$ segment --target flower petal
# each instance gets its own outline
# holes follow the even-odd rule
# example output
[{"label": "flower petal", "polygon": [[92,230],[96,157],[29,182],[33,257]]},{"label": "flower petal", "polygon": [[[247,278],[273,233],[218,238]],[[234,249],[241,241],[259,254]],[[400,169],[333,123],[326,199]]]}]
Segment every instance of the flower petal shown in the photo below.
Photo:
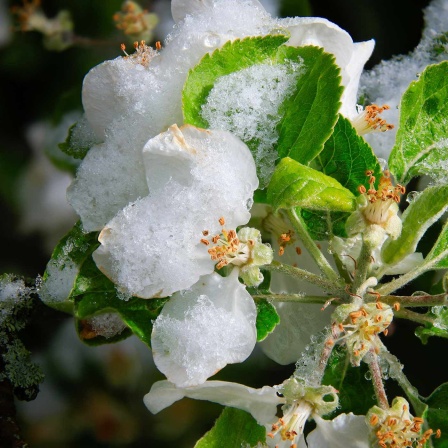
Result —
[{"label": "flower petal", "polygon": [[256,308],[252,298],[238,279],[237,269],[228,277],[222,277],[215,273],[203,277],[188,290],[173,295],[154,323],[152,337],[152,345],[155,364],[167,377],[172,382],[181,387],[193,386],[201,383],[229,363],[243,362],[250,354],[256,342]]},{"label": "flower petal", "polygon": [[157,413],[184,397],[212,401],[227,406],[238,408],[248,412],[262,425],[275,420],[276,409],[277,405],[281,403],[281,399],[276,395],[276,391],[273,387],[265,386],[260,389],[254,389],[240,384],[220,381],[208,381],[203,384],[197,386],[186,388],[179,388],[168,381],[159,381],[154,384],[149,393],[145,395],[144,402],[148,409],[153,413]]},{"label": "flower petal", "polygon": [[142,160],[141,149],[128,146],[127,133],[120,138],[114,139],[108,139],[105,143],[92,147],[87,154],[77,172],[76,178],[67,190],[67,198],[69,202],[82,219],[84,229],[88,232],[99,230],[124,207],[138,198],[148,194]]},{"label": "flower petal", "polygon": [[368,438],[369,430],[365,422],[365,416],[358,416],[350,413],[348,414],[341,414],[332,420],[325,420],[318,416],[313,416],[318,426],[307,437],[308,448],[327,448],[330,446],[333,448],[369,448],[369,443]]},{"label": "flower petal", "polygon": [[[274,304],[280,317],[280,323],[268,337],[260,343],[261,347],[265,354],[278,363],[284,365],[296,362],[305,348],[310,342],[310,337],[324,328],[328,324],[331,313],[331,309],[322,310],[322,304],[304,304],[288,302]],[[272,273],[271,290],[277,293],[303,293],[303,296],[321,294],[321,290],[317,287],[285,275]],[[284,255],[276,258],[281,262],[292,265],[297,263],[300,268],[306,269],[311,272],[318,272],[315,262],[307,250],[303,250],[301,255],[297,255],[293,247],[286,247]],[[274,254],[278,253],[278,244],[274,238],[273,243]],[[326,251],[328,246],[325,242],[321,242],[322,250]]]}]

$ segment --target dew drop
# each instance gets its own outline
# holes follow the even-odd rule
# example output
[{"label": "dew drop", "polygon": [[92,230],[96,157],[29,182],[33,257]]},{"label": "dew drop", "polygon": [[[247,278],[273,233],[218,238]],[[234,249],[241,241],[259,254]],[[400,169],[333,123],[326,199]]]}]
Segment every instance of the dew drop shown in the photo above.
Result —
[{"label": "dew drop", "polygon": [[221,37],[218,34],[214,33],[210,33],[206,35],[203,40],[204,45],[209,48],[213,48],[218,47],[221,41]]},{"label": "dew drop", "polygon": [[283,35],[287,36],[288,35],[288,31],[284,28],[278,27],[280,28],[275,28],[271,30],[269,34],[272,35]]},{"label": "dew drop", "polygon": [[412,191],[407,194],[406,200],[410,205],[420,194],[420,192],[414,191]]},{"label": "dew drop", "polygon": [[387,169],[388,164],[386,160],[381,158],[378,158],[378,161],[381,169],[383,172],[386,168]]},{"label": "dew drop", "polygon": [[372,379],[372,375],[370,371],[366,372],[364,375],[365,379],[370,381]]}]

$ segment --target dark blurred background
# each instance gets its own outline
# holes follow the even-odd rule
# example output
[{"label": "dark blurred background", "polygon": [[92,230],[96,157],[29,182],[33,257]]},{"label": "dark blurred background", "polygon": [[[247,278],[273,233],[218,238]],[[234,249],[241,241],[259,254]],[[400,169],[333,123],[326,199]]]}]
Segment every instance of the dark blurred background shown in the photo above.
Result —
[{"label": "dark blurred background", "polygon": [[[209,429],[222,408],[212,403],[184,400],[154,417],[143,407],[142,396],[155,380],[164,378],[154,369],[149,351],[137,340],[104,349],[83,347],[76,337],[70,318],[41,306],[24,336],[24,340],[43,366],[47,379],[36,402],[19,404],[19,415],[25,439],[34,447],[167,447],[190,448],[200,436]],[[36,157],[35,153],[45,146],[45,132],[58,125],[66,112],[82,110],[80,93],[83,78],[90,68],[105,60],[119,56],[123,35],[115,28],[112,17],[121,7],[121,0],[43,0],[42,8],[50,18],[63,8],[71,12],[76,36],[82,37],[77,44],[63,51],[49,51],[42,45],[42,36],[36,32],[13,31],[8,42],[4,42],[0,50],[0,273],[9,272],[34,278],[43,273],[50,254],[48,241],[62,236],[75,218],[70,216],[52,229],[50,236],[37,225],[24,225],[24,193],[23,181]],[[419,43],[423,24],[422,9],[429,4],[427,0],[380,2],[369,0],[282,0],[278,7],[282,16],[308,15],[325,17],[349,32],[355,42],[375,38],[376,48],[367,68],[395,55],[408,53]],[[427,346],[422,346],[413,334],[415,325],[398,322],[385,340],[389,348],[404,363],[406,374],[422,395],[429,395],[436,386],[448,380],[448,373],[436,366],[445,349],[444,341],[430,338]],[[218,375],[218,379],[244,381],[251,386],[279,383],[292,373],[294,366],[280,367],[256,351],[247,364],[227,367]],[[169,1],[163,0],[155,4],[142,0],[141,6],[160,13],[160,21],[169,9]],[[43,141],[39,149],[32,149],[30,131],[39,122]],[[48,169],[43,167],[35,176],[28,192],[41,185]],[[153,41],[164,39],[162,26],[155,30]],[[433,279],[426,277],[413,290],[422,290]],[[72,362],[73,368],[64,369],[57,365]],[[22,2],[10,2],[8,7],[21,6]]]}]

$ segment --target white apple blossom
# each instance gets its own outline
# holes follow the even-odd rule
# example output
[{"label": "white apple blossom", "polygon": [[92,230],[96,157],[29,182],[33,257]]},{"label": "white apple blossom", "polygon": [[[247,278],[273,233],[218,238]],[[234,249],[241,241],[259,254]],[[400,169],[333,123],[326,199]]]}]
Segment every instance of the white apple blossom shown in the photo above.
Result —
[{"label": "white apple blossom", "polygon": [[[271,448],[289,448],[293,446],[299,448],[326,448],[330,446],[338,448],[368,448],[368,442],[369,430],[365,422],[365,416],[356,416],[352,414],[342,414],[330,421],[325,420],[320,417],[320,413],[327,414],[336,403],[325,402],[322,397],[334,394],[334,389],[329,386],[321,386],[314,389],[314,394],[311,389],[304,396],[296,398],[292,397],[288,398],[288,389],[293,389],[295,393],[301,387],[295,379],[289,379],[281,385],[272,387],[266,386],[260,389],[255,389],[239,384],[220,381],[208,381],[198,386],[185,388],[180,388],[167,381],[160,381],[155,383],[148,394],[144,398],[144,403],[152,413],[157,413],[184,397],[212,401],[223,405],[241,409],[251,414],[259,424],[265,427],[267,432],[266,445]],[[305,440],[303,433],[303,427],[308,418],[313,418],[317,425],[316,429],[309,434]],[[282,405],[283,415],[280,424],[276,415],[278,405]]]}]

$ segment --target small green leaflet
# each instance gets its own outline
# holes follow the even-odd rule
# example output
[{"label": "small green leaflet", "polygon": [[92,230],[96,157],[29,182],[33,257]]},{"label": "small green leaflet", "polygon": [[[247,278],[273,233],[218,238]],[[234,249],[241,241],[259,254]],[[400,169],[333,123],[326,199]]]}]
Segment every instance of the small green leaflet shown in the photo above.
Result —
[{"label": "small green leaflet", "polygon": [[349,212],[355,210],[355,198],[353,194],[336,180],[331,177],[297,162],[288,157],[281,160],[276,169],[269,184],[267,197],[269,202],[275,210],[282,208],[302,207],[307,209],[337,211]]},{"label": "small green leaflet", "polygon": [[[319,241],[330,240],[333,236],[346,237],[345,223],[350,213],[340,212],[317,211],[302,209],[301,208],[300,213],[306,226],[308,232],[314,240]],[[298,208],[296,212],[299,212]]]},{"label": "small green leaflet", "polygon": [[[75,315],[78,320],[84,320],[91,317],[105,313],[112,312],[117,312],[129,328],[144,342],[150,347],[151,343],[152,321],[156,319],[167,299],[142,299],[133,297],[128,300],[124,300],[119,298],[114,284],[98,270],[92,258],[90,256],[83,264],[77,278],[70,298],[75,302]],[[81,338],[87,343],[94,345],[105,343],[115,342],[115,338],[107,339],[101,336],[91,338]]]},{"label": "small green leaflet", "polygon": [[435,186],[427,188],[416,197],[410,204],[402,216],[403,225],[401,234],[396,240],[386,243],[382,250],[382,258],[385,263],[392,264],[397,263],[406,256],[414,252],[420,239],[426,231],[448,208],[448,186]]},{"label": "small green leaflet", "polygon": [[[73,302],[70,298],[70,291],[73,287],[76,277],[76,271],[78,272],[84,262],[98,246],[98,232],[85,233],[80,220],[56,246],[50,259],[43,277],[44,291],[46,282],[53,283],[66,284],[67,293],[67,297],[55,299],[49,297],[44,300],[46,304],[61,311],[70,312],[73,310]],[[67,272],[73,272],[73,278],[69,280]],[[66,283],[72,281],[71,285]]]},{"label": "small green leaflet", "polygon": [[320,170],[325,174],[334,178],[354,194],[359,194],[358,187],[367,184],[366,170],[372,170],[378,180],[382,172],[377,158],[368,143],[359,135],[349,121],[340,114],[333,133],[325,143],[324,148],[320,153],[316,160],[320,166]]},{"label": "small green leaflet", "polygon": [[283,63],[288,60],[295,61],[302,61],[304,71],[298,79],[296,91],[283,102],[279,109],[279,113],[282,117],[278,127],[279,137],[277,145],[277,150],[280,157],[289,157],[303,164],[307,164],[317,156],[323,148],[325,142],[330,136],[337,121],[342,92],[340,70],[335,63],[334,56],[324,52],[322,48],[309,46],[296,48],[285,46],[279,48],[278,60]]},{"label": "small green leaflet", "polygon": [[[275,328],[280,323],[280,318],[274,306],[268,300],[259,298],[254,298],[257,310],[256,328],[257,330],[257,341],[259,342],[265,339]],[[263,275],[264,277],[262,283],[257,287],[248,287],[247,290],[253,297],[259,295],[268,295],[271,293],[270,289],[271,273],[268,271],[263,271]]]},{"label": "small green leaflet", "polygon": [[238,409],[226,407],[215,423],[214,427],[208,432],[196,443],[195,448],[238,448],[246,446],[252,447],[256,446],[259,442],[264,442],[266,438],[266,431],[264,427],[260,426],[252,416],[246,412]]},{"label": "small green leaflet", "polygon": [[280,322],[279,316],[274,306],[270,302],[265,299],[256,300],[257,314],[256,326],[257,332],[257,341],[259,342],[265,339],[275,328]]},{"label": "small green leaflet", "polygon": [[205,102],[214,84],[218,78],[254,65],[266,62],[273,59],[279,46],[289,39],[285,36],[280,36],[254,37],[228,42],[221,48],[216,50],[211,54],[206,54],[195,68],[191,69],[185,83],[182,94],[184,121],[197,127],[208,128],[208,123],[202,118],[201,111],[201,107]]},{"label": "small green leaflet", "polygon": [[439,64],[428,66],[417,81],[412,83],[402,97],[400,108],[400,121],[395,144],[389,159],[390,170],[399,182],[406,183],[413,177],[424,174],[431,176],[438,180],[446,180],[447,176],[448,142],[448,93],[448,60]]},{"label": "small green leaflet", "polygon": [[64,153],[76,159],[83,159],[86,155],[90,148],[90,146],[83,146],[78,143],[73,137],[79,123],[75,123],[68,129],[68,134],[66,140],[58,145],[60,150]]},{"label": "small green leaflet", "polygon": [[444,383],[437,388],[429,397],[424,400],[428,406],[427,414],[426,415],[429,427],[435,431],[440,428],[442,437],[438,439],[433,437],[431,438],[434,448],[448,448],[448,383]]}]

